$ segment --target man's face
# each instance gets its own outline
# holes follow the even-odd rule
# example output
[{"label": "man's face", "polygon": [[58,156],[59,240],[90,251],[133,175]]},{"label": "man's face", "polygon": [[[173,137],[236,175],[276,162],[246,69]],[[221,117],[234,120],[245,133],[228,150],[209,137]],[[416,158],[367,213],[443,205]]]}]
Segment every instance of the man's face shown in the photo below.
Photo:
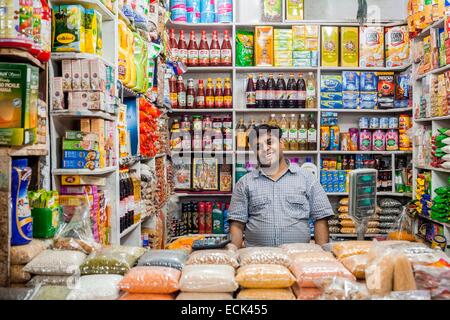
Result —
[{"label": "man's face", "polygon": [[273,168],[278,165],[279,165],[279,161],[282,155],[282,149],[280,143],[280,141],[276,135],[268,133],[260,133],[259,138],[253,142],[252,148],[256,155],[259,166],[263,168]]}]

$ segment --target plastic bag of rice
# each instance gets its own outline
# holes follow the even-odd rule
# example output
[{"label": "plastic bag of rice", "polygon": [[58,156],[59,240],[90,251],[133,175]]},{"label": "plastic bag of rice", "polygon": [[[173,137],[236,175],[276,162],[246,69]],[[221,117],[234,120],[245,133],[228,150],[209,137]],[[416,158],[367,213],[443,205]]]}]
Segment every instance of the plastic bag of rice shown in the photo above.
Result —
[{"label": "plastic bag of rice", "polygon": [[67,300],[115,300],[119,298],[119,294],[120,290],[118,285],[123,278],[121,275],[88,275],[80,277],[79,285],[68,294]]},{"label": "plastic bag of rice", "polygon": [[11,264],[16,265],[20,265],[29,263],[32,259],[45,250],[50,246],[48,242],[35,239],[34,238],[31,242],[25,245],[17,246],[11,246]]},{"label": "plastic bag of rice", "polygon": [[253,264],[273,264],[282,265],[288,268],[291,262],[288,254],[282,248],[264,247],[252,247],[250,248],[243,248],[238,251],[240,260],[241,267],[246,265]]},{"label": "plastic bag of rice", "polygon": [[125,294],[121,296],[119,300],[160,300],[158,301],[165,300],[174,300],[174,296],[171,294],[164,294],[144,293],[125,293]]},{"label": "plastic bag of rice", "polygon": [[62,286],[41,286],[40,288],[32,300],[66,300],[71,290],[69,288]]},{"label": "plastic bag of rice", "polygon": [[55,275],[60,276],[78,274],[80,269],[80,265],[85,261],[86,257],[84,253],[76,251],[56,250],[44,250],[23,268],[23,272],[28,272],[32,274],[43,275]]},{"label": "plastic bag of rice", "polygon": [[239,264],[237,258],[237,253],[233,251],[229,250],[220,250],[213,249],[209,250],[203,250],[195,251],[191,253],[186,263],[187,265],[200,264],[230,265],[235,268],[239,268]]},{"label": "plastic bag of rice", "polygon": [[38,285],[42,285],[63,286],[69,286],[74,287],[78,281],[79,277],[75,276],[55,276],[37,275],[32,278],[29,282],[26,283],[27,287],[34,287]]},{"label": "plastic bag of rice", "polygon": [[176,300],[233,300],[233,295],[230,293],[204,293],[186,292],[182,292],[177,296]]},{"label": "plastic bag of rice", "polygon": [[154,266],[167,267],[174,268],[180,270],[182,269],[188,257],[188,253],[184,250],[151,250],[146,253],[139,259],[138,266]]},{"label": "plastic bag of rice", "polygon": [[184,292],[216,293],[233,292],[238,289],[238,285],[235,279],[235,270],[233,267],[226,265],[186,265],[183,269],[179,284],[180,290]]},{"label": "plastic bag of rice", "polygon": [[294,255],[299,253],[316,252],[323,252],[323,249],[319,245],[311,243],[294,243],[292,244],[284,244],[280,246],[289,256]]}]

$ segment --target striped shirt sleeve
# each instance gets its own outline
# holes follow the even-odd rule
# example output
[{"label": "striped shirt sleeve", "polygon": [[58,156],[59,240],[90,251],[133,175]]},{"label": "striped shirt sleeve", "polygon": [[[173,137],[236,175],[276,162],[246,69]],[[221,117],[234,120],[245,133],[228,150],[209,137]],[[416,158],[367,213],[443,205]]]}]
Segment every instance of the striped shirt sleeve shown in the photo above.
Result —
[{"label": "striped shirt sleeve", "polygon": [[248,222],[248,195],[246,189],[245,176],[236,184],[235,189],[232,196],[228,214],[228,221],[236,221],[241,222],[245,224]]}]

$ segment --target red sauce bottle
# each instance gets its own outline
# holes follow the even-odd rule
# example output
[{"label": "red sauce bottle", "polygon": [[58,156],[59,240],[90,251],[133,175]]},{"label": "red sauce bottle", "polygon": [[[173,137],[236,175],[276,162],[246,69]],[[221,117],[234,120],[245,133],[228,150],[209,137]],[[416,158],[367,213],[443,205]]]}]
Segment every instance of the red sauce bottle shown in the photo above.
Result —
[{"label": "red sauce bottle", "polygon": [[232,108],[232,93],[231,82],[230,78],[225,78],[224,91],[223,95],[224,95],[223,109],[224,108]]},{"label": "red sauce bottle", "polygon": [[196,108],[201,109],[205,108],[205,91],[204,84],[203,80],[199,80],[198,83],[198,88],[196,100]]},{"label": "red sauce bottle", "polygon": [[174,29],[170,29],[169,39],[169,43],[172,57],[172,59],[177,60],[178,58],[178,44],[175,37],[175,33]]},{"label": "red sauce bottle", "polygon": [[193,79],[189,79],[188,81],[187,96],[187,108],[190,109],[194,109],[195,107],[195,94],[194,81]]},{"label": "red sauce bottle", "polygon": [[187,45],[185,40],[184,31],[182,30],[180,30],[180,36],[178,44],[178,51],[179,61],[180,61],[186,65],[188,64],[188,54]]},{"label": "red sauce bottle", "polygon": [[222,80],[221,78],[217,78],[216,82],[216,86],[214,100],[214,107],[217,108],[223,108],[224,104],[224,94],[222,84]]},{"label": "red sauce bottle", "polygon": [[202,66],[209,66],[210,62],[210,54],[208,42],[207,43],[206,31],[202,31],[202,35],[199,47],[199,65]]},{"label": "red sauce bottle", "polygon": [[221,49],[221,65],[224,66],[231,66],[232,64],[232,49],[229,37],[228,30],[224,30],[224,38]]},{"label": "red sauce bottle", "polygon": [[214,108],[215,101],[214,96],[214,86],[211,78],[208,78],[208,80],[206,90],[205,102],[205,106],[207,109]]},{"label": "red sauce bottle", "polygon": [[220,62],[221,60],[220,56],[221,52],[217,34],[217,31],[213,31],[211,44],[210,47],[210,65],[213,66],[220,66]]},{"label": "red sauce bottle", "polygon": [[177,80],[174,74],[169,80],[169,86],[170,98],[171,106],[173,109],[177,109],[178,107],[178,101],[177,84]]},{"label": "red sauce bottle", "polygon": [[190,40],[188,48],[188,66],[195,67],[199,65],[199,53],[198,44],[197,46],[195,31],[191,31],[190,38]]},{"label": "red sauce bottle", "polygon": [[178,106],[181,110],[182,109],[186,108],[187,103],[186,92],[186,88],[182,77],[180,76],[178,77],[177,86],[178,102]]}]

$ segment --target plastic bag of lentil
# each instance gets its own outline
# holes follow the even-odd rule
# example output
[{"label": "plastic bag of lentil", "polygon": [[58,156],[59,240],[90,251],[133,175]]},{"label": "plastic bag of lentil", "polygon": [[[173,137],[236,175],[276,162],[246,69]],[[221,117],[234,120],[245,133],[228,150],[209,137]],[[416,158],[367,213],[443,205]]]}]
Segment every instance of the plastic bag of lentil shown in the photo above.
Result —
[{"label": "plastic bag of lentil", "polygon": [[170,294],[178,291],[179,287],[178,285],[181,274],[179,270],[167,267],[149,266],[147,267],[136,267],[131,269],[124,277],[120,283],[119,286],[121,290],[131,293],[145,293],[166,294]]},{"label": "plastic bag of lentil", "polygon": [[62,286],[51,286],[45,285],[40,287],[40,288],[32,300],[66,300],[71,290],[69,288]]},{"label": "plastic bag of lentil", "polygon": [[138,266],[156,266],[167,267],[176,269],[181,270],[183,267],[188,257],[188,253],[184,250],[151,250],[146,253],[139,259]]},{"label": "plastic bag of lentil", "polygon": [[0,287],[0,300],[31,300],[35,294],[36,294],[39,289],[39,287],[33,288],[12,288]]},{"label": "plastic bag of lentil", "polygon": [[158,301],[167,300],[174,300],[174,296],[171,294],[167,294],[139,293],[125,293],[125,294],[121,296],[119,300],[160,300]]},{"label": "plastic bag of lentil", "polygon": [[16,265],[20,265],[29,263],[30,261],[40,253],[45,250],[49,247],[49,242],[33,239],[30,243],[20,246],[11,246],[11,264]]},{"label": "plastic bag of lentil", "polygon": [[86,257],[84,253],[77,251],[55,250],[44,250],[23,268],[23,272],[28,272],[32,274],[43,275],[50,275],[61,276],[79,274],[81,264],[85,261]]},{"label": "plastic bag of lentil", "polygon": [[183,292],[217,293],[229,292],[233,292],[238,289],[238,285],[235,280],[235,270],[233,267],[226,265],[186,265],[183,269],[179,284],[180,290]]},{"label": "plastic bag of lentil", "polygon": [[31,278],[31,274],[23,271],[24,265],[11,265],[10,271],[11,283],[24,283],[28,282]]},{"label": "plastic bag of lentil", "polygon": [[176,300],[233,300],[233,295],[230,293],[204,293],[186,292],[182,292],[177,296]]},{"label": "plastic bag of lentil", "polygon": [[137,260],[136,256],[134,256],[122,251],[118,251],[110,248],[105,248],[97,252],[90,254],[84,263],[80,266],[81,274],[85,275],[96,274],[117,274],[122,275],[129,271],[135,264]]},{"label": "plastic bag of lentil", "polygon": [[296,299],[291,289],[289,288],[284,288],[282,289],[244,289],[239,292],[237,296],[237,300],[294,300]]},{"label": "plastic bag of lentil", "polygon": [[211,250],[201,250],[195,251],[191,253],[186,263],[188,265],[210,264],[221,265],[229,265],[235,268],[239,268],[239,264],[237,258],[237,253],[233,251],[229,250],[219,250],[213,249]]},{"label": "plastic bag of lentil", "polygon": [[109,275],[104,274],[100,275],[88,275],[80,277],[79,285],[68,294],[67,300],[115,300],[119,298],[119,284],[123,277],[120,275]]},{"label": "plastic bag of lentil", "polygon": [[243,248],[238,251],[240,260],[240,265],[243,266],[251,264],[275,264],[282,265],[289,268],[291,261],[287,253],[282,248],[264,247],[252,247],[250,248]]},{"label": "plastic bag of lentil", "polygon": [[286,288],[292,286],[296,280],[289,270],[285,267],[280,265],[250,264],[252,265],[247,265],[238,269],[236,279],[240,286],[244,288],[263,289],[273,289]]},{"label": "plastic bag of lentil", "polygon": [[74,287],[75,286],[78,279],[77,277],[69,276],[55,276],[37,275],[32,278],[29,282],[26,283],[27,287],[34,287],[40,284],[41,285],[63,286],[70,286]]},{"label": "plastic bag of lentil", "polygon": [[289,256],[296,254],[306,253],[313,252],[323,252],[323,249],[319,245],[312,243],[294,243],[292,244],[284,244],[280,246]]}]

